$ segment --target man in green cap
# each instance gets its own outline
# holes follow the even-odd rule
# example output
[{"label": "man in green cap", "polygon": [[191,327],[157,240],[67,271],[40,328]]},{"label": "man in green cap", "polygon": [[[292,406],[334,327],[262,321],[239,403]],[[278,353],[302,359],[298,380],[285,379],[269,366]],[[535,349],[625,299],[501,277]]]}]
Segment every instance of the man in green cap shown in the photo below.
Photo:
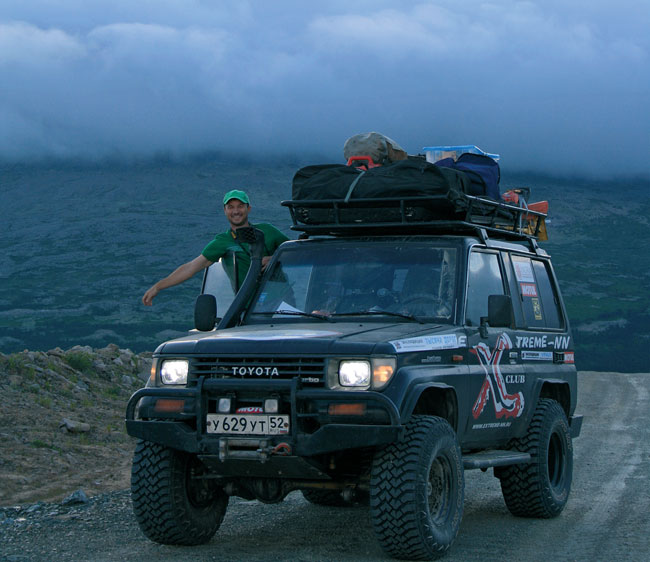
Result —
[{"label": "man in green cap", "polygon": [[229,229],[217,235],[203,250],[201,254],[192,260],[181,265],[166,277],[160,280],[147,290],[142,299],[144,305],[151,306],[153,299],[161,290],[180,284],[229,253],[236,253],[237,272],[232,280],[234,289],[238,290],[246,275],[250,266],[250,257],[248,245],[235,240],[235,231],[241,227],[253,226],[264,233],[265,241],[265,255],[262,260],[262,267],[266,267],[270,258],[279,245],[288,240],[286,236],[273,226],[267,223],[249,224],[248,217],[251,208],[248,196],[243,190],[232,190],[225,194],[223,201],[225,215],[230,225]]}]

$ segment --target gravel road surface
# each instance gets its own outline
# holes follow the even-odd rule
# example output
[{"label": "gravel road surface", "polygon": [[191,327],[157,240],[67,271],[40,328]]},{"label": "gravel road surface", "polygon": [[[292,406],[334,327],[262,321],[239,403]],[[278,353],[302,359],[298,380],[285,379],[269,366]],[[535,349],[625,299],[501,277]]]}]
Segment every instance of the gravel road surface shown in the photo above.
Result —
[{"label": "gravel road surface", "polygon": [[[505,507],[498,482],[491,472],[468,471],[464,517],[457,540],[444,561],[491,560],[644,560],[650,552],[650,519],[647,514],[650,503],[650,374],[629,374],[582,372],[579,376],[578,412],[585,416],[582,434],[575,442],[575,459],[573,489],[567,506],[560,517],[550,520],[519,519],[511,516]],[[331,508],[309,505],[299,493],[292,493],[281,504],[269,505],[233,498],[221,528],[209,544],[192,548],[163,546],[147,541],[140,532],[131,512],[128,490],[92,497],[88,503],[76,505],[48,504],[43,503],[0,510],[0,561],[74,560],[105,561],[139,560],[156,561],[236,560],[257,561],[318,561],[322,560],[365,561],[387,559],[375,541],[367,511],[364,507]]]}]

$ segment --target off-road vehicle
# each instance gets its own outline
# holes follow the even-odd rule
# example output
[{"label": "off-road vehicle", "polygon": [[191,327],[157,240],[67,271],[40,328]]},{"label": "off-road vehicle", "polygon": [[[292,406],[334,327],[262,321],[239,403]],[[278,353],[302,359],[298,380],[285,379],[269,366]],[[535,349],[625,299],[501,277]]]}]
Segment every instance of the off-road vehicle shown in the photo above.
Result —
[{"label": "off-road vehicle", "polygon": [[244,284],[222,317],[217,318],[216,294],[220,305],[230,286],[221,262],[208,269],[195,308],[195,329],[185,337],[164,343],[156,348],[150,381],[129,400],[126,417],[128,433],[139,438],[132,463],[132,497],[135,516],[144,534],[158,543],[192,545],[208,542],[222,523],[230,496],[275,503],[297,489],[313,504],[340,506],[356,502],[368,503],[374,532],[384,551],[401,559],[427,559],[445,554],[457,535],[463,511],[465,469],[493,469],[509,511],[516,516],[548,518],[559,515],[568,500],[572,478],[572,439],[580,433],[582,417],[575,415],[577,392],[573,339],[550,258],[536,241],[544,215],[516,205],[464,195],[447,219],[419,212],[440,204],[437,197],[394,197],[356,201],[286,201],[301,239],[283,243],[262,274],[260,232],[253,228],[237,230],[252,253],[252,264]]}]

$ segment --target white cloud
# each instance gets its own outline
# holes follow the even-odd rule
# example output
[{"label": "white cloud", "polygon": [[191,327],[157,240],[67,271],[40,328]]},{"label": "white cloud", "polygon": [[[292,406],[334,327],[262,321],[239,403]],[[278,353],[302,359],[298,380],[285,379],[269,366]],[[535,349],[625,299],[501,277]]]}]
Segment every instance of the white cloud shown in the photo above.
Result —
[{"label": "white cloud", "polygon": [[210,2],[200,0],[65,2],[4,0],[0,12],[0,159],[39,155],[95,155],[260,147],[280,151],[311,149],[337,155],[346,136],[365,130],[381,130],[415,153],[426,144],[475,143],[504,156],[502,164],[572,166],[580,153],[584,170],[594,169],[590,156],[604,168],[618,156],[626,155],[635,171],[650,171],[646,158],[650,144],[648,99],[650,92],[650,17],[643,1],[622,0],[618,3],[496,0],[393,2],[381,0],[306,5],[298,0],[270,3],[261,0]]},{"label": "white cloud", "polygon": [[42,66],[64,62],[84,55],[84,47],[76,39],[60,29],[42,29],[25,22],[14,22],[0,23],[0,66],[15,64],[19,65]]}]

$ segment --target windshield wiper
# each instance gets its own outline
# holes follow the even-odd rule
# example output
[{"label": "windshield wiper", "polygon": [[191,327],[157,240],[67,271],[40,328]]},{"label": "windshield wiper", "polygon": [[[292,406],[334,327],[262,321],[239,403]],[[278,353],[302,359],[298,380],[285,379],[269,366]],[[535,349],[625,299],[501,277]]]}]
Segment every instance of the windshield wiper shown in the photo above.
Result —
[{"label": "windshield wiper", "polygon": [[275,311],[256,312],[254,311],[250,314],[255,314],[268,316],[279,315],[287,315],[300,316],[311,317],[319,319],[328,321],[329,322],[333,322],[329,315],[320,314],[316,313],[311,313],[302,311],[286,310],[279,310]]},{"label": "windshield wiper", "polygon": [[382,310],[364,310],[360,311],[341,313],[334,313],[330,316],[336,317],[345,316],[354,316],[377,315],[383,315],[399,317],[415,321],[421,324],[425,324],[423,320],[411,314],[401,313]]}]

